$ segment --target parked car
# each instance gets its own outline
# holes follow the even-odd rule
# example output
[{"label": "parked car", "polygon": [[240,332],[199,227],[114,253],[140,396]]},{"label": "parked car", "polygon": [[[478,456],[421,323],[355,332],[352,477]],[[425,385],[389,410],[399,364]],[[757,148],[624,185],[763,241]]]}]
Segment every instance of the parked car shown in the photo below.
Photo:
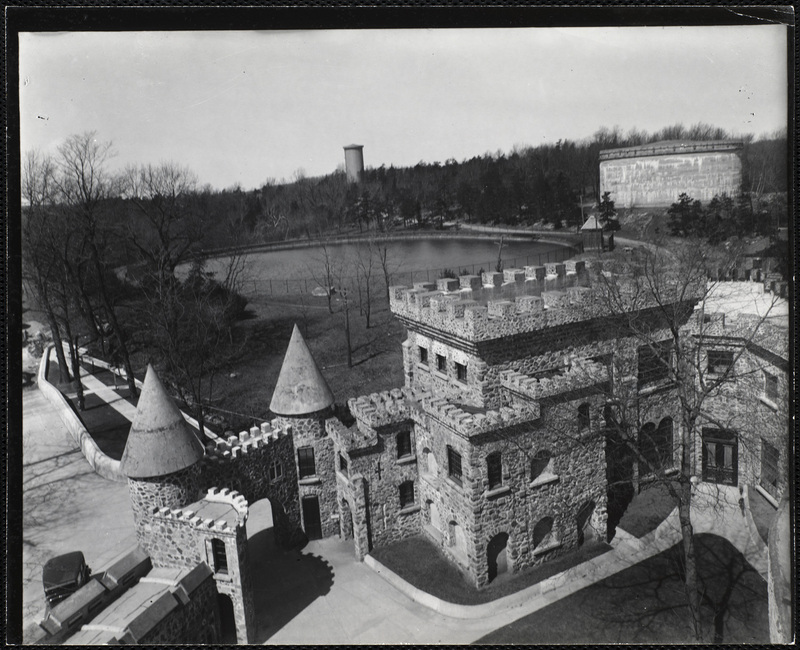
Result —
[{"label": "parked car", "polygon": [[62,601],[82,587],[89,579],[91,575],[91,569],[87,565],[83,554],[80,550],[58,556],[47,561],[43,568],[42,577],[45,596],[48,610]]}]

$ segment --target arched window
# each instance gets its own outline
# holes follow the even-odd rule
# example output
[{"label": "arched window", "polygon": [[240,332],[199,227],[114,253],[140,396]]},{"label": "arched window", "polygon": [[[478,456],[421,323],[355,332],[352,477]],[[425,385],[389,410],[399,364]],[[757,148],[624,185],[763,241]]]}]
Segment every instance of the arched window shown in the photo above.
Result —
[{"label": "arched window", "polygon": [[590,429],[590,405],[587,403],[582,403],[578,408],[578,431],[584,431]]},{"label": "arched window", "polygon": [[673,421],[669,416],[660,421],[656,431],[655,440],[656,448],[659,460],[660,467],[665,468],[671,467],[673,463]]},{"label": "arched window", "polygon": [[487,464],[488,486],[490,490],[494,489],[502,485],[502,458],[500,452],[493,452],[487,456]]},{"label": "arched window", "polygon": [[534,481],[543,475],[552,473],[552,455],[550,451],[545,449],[543,449],[536,452],[531,462],[531,480]]},{"label": "arched window", "polygon": [[403,509],[414,505],[415,501],[415,493],[413,481],[406,481],[399,485],[399,496],[401,509]]},{"label": "arched window", "polygon": [[552,517],[545,517],[537,522],[533,530],[533,545],[534,549],[548,544],[551,540],[554,521]]}]

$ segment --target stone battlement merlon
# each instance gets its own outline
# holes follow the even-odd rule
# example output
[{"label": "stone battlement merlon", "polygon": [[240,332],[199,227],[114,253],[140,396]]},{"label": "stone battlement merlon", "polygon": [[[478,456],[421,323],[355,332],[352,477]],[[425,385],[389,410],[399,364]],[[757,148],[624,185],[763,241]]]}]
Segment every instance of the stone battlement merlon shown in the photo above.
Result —
[{"label": "stone battlement merlon", "polygon": [[532,400],[539,400],[556,396],[560,394],[592,387],[608,382],[609,378],[608,370],[603,364],[583,359],[576,359],[568,368],[564,368],[562,372],[550,377],[535,378],[513,370],[507,370],[500,373],[500,384],[505,388]]},{"label": "stone battlement merlon", "polygon": [[[503,407],[496,409],[466,409],[458,404],[440,397],[431,391],[405,387],[354,399],[349,402],[350,410],[357,419],[371,427],[397,423],[410,419],[417,421],[426,417],[432,417],[461,435],[472,436],[534,420],[539,418],[540,413],[538,404],[532,404],[523,409]],[[355,440],[361,447],[375,443],[365,436],[363,441]]]},{"label": "stone battlement merlon", "polygon": [[291,434],[291,426],[280,426],[276,421],[262,423],[259,427],[253,427],[248,431],[242,431],[236,436],[230,436],[226,439],[220,438],[206,445],[206,454],[205,458],[212,462],[224,460],[232,460],[247,454],[251,451],[261,448],[280,438]]},{"label": "stone battlement merlon", "polygon": [[615,149],[603,150],[599,152],[599,162],[622,159],[643,157],[660,156],[670,154],[688,154],[739,151],[743,150],[744,145],[743,141],[672,141]]},{"label": "stone battlement merlon", "polygon": [[[237,492],[224,489],[211,488],[207,496],[183,508],[174,508],[153,506],[149,514],[150,519],[177,521],[199,529],[224,533],[233,533],[236,529],[245,525],[248,514],[247,500]],[[222,518],[212,518],[202,517],[198,514],[207,503],[225,503],[230,506],[230,511]]]}]

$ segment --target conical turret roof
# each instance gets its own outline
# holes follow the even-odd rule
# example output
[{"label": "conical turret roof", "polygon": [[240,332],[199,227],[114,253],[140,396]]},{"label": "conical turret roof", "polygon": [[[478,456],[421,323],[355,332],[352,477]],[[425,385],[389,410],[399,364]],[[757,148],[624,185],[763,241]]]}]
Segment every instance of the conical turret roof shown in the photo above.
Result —
[{"label": "conical turret roof", "polygon": [[147,371],[138,402],[136,414],[133,420],[120,466],[123,473],[131,478],[142,478],[162,476],[182,470],[196,463],[204,454],[202,445],[172,399],[168,394],[152,366],[148,365]]},{"label": "conical turret roof", "polygon": [[277,415],[290,416],[307,415],[330,407],[334,402],[334,397],[316,364],[307,345],[295,324],[271,402],[270,410]]}]

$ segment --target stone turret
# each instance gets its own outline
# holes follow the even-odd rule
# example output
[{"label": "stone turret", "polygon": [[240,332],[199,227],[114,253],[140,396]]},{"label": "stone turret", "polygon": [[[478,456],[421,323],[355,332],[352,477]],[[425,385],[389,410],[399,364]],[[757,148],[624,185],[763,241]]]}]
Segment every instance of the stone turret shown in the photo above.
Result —
[{"label": "stone turret", "polygon": [[275,414],[278,427],[291,430],[294,444],[303,527],[309,538],[326,537],[338,533],[336,487],[333,442],[326,432],[325,421],[333,413],[334,397],[299,330],[295,324],[293,331],[270,405],[271,411]]},{"label": "stone turret", "polygon": [[200,442],[169,395],[152,367],[148,366],[145,379],[120,465],[123,472],[128,478],[130,498],[139,541],[146,549],[148,538],[144,529],[154,508],[182,508],[198,498],[200,466],[198,462],[204,455],[204,450]]}]

